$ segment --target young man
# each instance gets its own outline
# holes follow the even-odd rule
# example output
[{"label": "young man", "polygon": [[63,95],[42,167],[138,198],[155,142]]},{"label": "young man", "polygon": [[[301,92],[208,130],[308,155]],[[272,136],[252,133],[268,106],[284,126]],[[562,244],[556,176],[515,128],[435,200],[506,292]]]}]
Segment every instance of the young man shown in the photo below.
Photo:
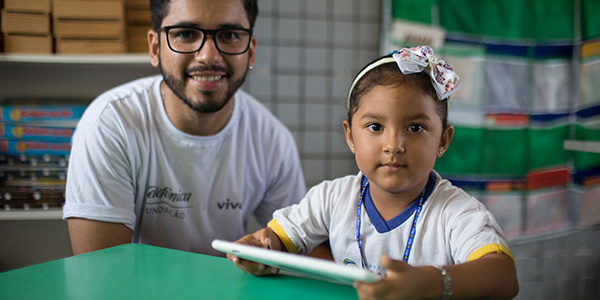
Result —
[{"label": "young man", "polygon": [[245,235],[245,224],[252,213],[263,226],[269,220],[274,210],[299,201],[306,191],[297,148],[290,132],[265,108],[249,95],[238,90],[255,61],[256,37],[251,34],[258,10],[256,0],[151,0],[153,28],[148,34],[151,64],[160,69],[162,75],[137,80],[107,91],[92,102],[75,131],[68,175],[63,219],[67,219],[73,252],[79,254],[130,242],[141,243],[207,254],[223,255],[209,247],[213,238],[235,240]]}]

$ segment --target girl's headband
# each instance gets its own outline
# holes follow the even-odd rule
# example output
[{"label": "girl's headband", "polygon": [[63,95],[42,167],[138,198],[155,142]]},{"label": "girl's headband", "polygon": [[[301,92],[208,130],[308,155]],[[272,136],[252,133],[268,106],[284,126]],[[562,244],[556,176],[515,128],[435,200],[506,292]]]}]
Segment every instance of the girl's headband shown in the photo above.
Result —
[{"label": "girl's headband", "polygon": [[381,65],[388,63],[395,62],[403,74],[419,73],[425,71],[431,78],[432,83],[440,100],[446,99],[448,97],[462,86],[462,83],[457,75],[453,70],[449,63],[444,60],[440,59],[433,54],[433,50],[428,46],[420,46],[411,48],[404,48],[399,51],[394,51],[390,53],[393,57],[385,57],[374,62],[361,71],[355,79],[350,89],[348,96],[348,109],[350,102],[350,97],[357,82],[369,71]]}]

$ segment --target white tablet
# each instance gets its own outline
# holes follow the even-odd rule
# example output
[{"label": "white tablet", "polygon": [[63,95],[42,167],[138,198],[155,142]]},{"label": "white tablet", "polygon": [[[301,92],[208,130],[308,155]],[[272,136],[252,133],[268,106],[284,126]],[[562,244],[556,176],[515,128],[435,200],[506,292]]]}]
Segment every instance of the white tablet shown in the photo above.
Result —
[{"label": "white tablet", "polygon": [[226,253],[248,260],[262,263],[266,265],[275,267],[293,274],[299,274],[304,276],[338,283],[351,285],[354,281],[371,282],[377,282],[381,277],[363,269],[359,269],[354,266],[345,266],[331,261],[295,254],[246,245],[216,239],[212,241],[212,247],[217,250]]}]

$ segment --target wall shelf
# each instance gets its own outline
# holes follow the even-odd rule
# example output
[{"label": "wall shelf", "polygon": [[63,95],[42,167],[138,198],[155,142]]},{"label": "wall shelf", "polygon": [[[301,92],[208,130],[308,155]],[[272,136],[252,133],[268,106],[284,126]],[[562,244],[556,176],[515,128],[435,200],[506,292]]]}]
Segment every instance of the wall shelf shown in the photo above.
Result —
[{"label": "wall shelf", "polygon": [[0,54],[0,62],[31,63],[45,63],[68,64],[148,64],[150,61],[148,54],[144,53],[138,53],[134,54],[123,54],[111,55],[107,54],[95,55],[77,55],[55,54],[38,55],[32,54]]},{"label": "wall shelf", "polygon": [[58,208],[46,210],[39,209],[23,210],[20,209],[18,210],[0,211],[0,221],[7,220],[58,220],[62,219],[63,214],[62,209]]},{"label": "wall shelf", "polygon": [[[151,65],[148,53],[81,55],[51,54],[10,54],[0,53],[0,100],[9,99],[89,99],[90,101],[109,89],[138,78],[159,74],[159,70]],[[45,210],[40,208],[3,210],[0,206],[0,222],[9,227],[10,221],[19,221],[23,220],[34,221],[49,221],[62,219],[62,208],[52,208]]]},{"label": "wall shelf", "polygon": [[0,54],[0,99],[41,98],[67,98],[92,99],[109,89],[130,81],[147,76],[159,74],[159,69],[152,66],[148,54],[141,53],[112,55],[108,54],[88,55],[76,55],[54,54],[39,55],[19,54]]},{"label": "wall shelf", "polygon": [[565,140],[564,143],[564,149],[567,150],[585,152],[600,153],[600,141],[591,141],[571,140]]}]

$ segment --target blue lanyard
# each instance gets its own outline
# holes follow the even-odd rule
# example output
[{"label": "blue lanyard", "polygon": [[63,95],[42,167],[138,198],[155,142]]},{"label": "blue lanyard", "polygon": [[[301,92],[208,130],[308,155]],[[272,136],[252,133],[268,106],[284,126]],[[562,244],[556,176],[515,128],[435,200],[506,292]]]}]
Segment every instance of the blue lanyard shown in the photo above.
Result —
[{"label": "blue lanyard", "polygon": [[[417,221],[423,206],[425,193],[427,187],[425,187],[419,197],[419,201],[418,205],[416,209],[415,216],[411,228],[410,233],[404,253],[402,261],[407,262],[411,252],[412,246],[416,232],[416,227]],[[360,254],[361,262],[363,269],[365,269],[364,256],[362,248],[360,235],[361,219],[361,210],[363,199],[366,193],[369,183],[368,178],[363,185],[362,188],[358,203],[357,211],[356,232],[356,238]]]}]

